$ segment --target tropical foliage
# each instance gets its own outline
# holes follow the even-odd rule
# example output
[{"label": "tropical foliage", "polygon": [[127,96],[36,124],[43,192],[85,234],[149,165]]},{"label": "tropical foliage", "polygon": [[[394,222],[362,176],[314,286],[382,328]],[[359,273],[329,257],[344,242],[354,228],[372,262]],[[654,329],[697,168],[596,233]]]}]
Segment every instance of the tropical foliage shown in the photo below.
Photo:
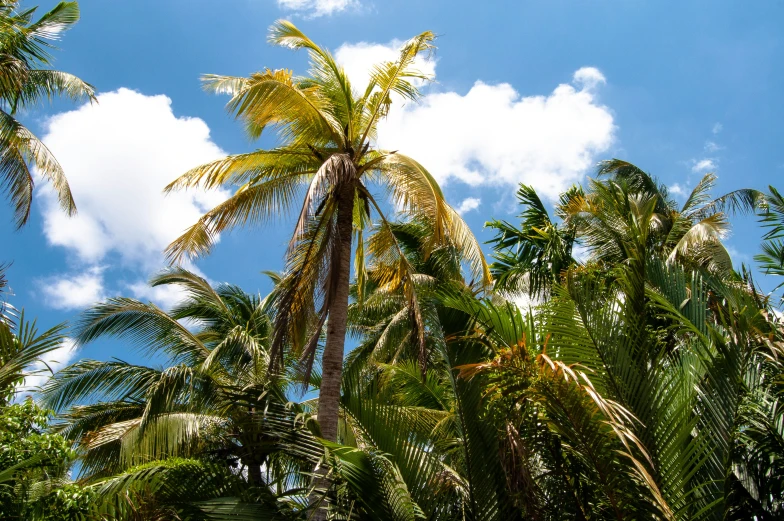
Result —
[{"label": "tropical foliage", "polygon": [[72,74],[51,69],[53,46],[51,42],[58,39],[61,33],[79,20],[78,2],[62,2],[36,20],[34,16],[37,8],[21,9],[19,0],[0,0],[0,189],[5,192],[13,207],[17,228],[25,225],[29,219],[35,182],[31,167],[51,184],[63,210],[70,216],[76,212],[75,202],[62,168],[46,146],[16,118],[17,113],[58,96],[65,96],[73,100],[94,99],[94,88]]},{"label": "tropical foliage", "polygon": [[[255,139],[271,126],[280,140],[277,147],[233,156],[193,169],[166,188],[235,186],[235,195],[209,212],[168,248],[172,260],[208,253],[221,233],[239,225],[263,223],[301,203],[283,273],[269,273],[271,291],[263,297],[174,264],[151,279],[151,286],[182,297],[170,310],[135,298],[111,297],[84,310],[68,332],[78,348],[116,342],[143,361],[81,359],[48,378],[33,400],[20,398],[24,382],[49,371],[45,360],[66,341],[64,324],[42,332],[4,299],[0,315],[0,519],[83,520],[499,520],[771,520],[784,518],[784,333],[779,309],[784,265],[784,200],[779,191],[745,189],[714,197],[716,176],[705,175],[681,204],[662,183],[633,164],[615,159],[600,163],[595,178],[565,191],[552,208],[529,186],[519,187],[520,224],[491,220],[493,264],[486,266],[481,247],[424,167],[404,154],[375,148],[377,124],[397,101],[418,99],[417,85],[427,79],[415,66],[433,47],[433,35],[426,32],[403,44],[397,61],[376,65],[365,90],[357,92],[333,57],[288,22],[277,22],[269,37],[274,44],[309,51],[309,76],[269,70],[243,78],[206,76],[208,90],[232,95],[228,106]],[[748,266],[735,267],[724,243],[734,215],[756,215],[763,231],[757,281]],[[7,1],[0,8],[9,21],[4,48],[19,31],[19,48],[37,60],[41,34],[28,12]],[[63,2],[43,20],[72,20],[75,6]],[[11,193],[22,225],[30,199]],[[20,86],[18,104],[38,99]],[[379,188],[391,195],[391,205],[370,191]],[[7,286],[0,266],[0,292]]]},{"label": "tropical foliage", "polygon": [[[371,273],[376,283],[405,294],[421,352],[425,352],[424,325],[414,284],[416,272],[403,251],[385,211],[385,202],[373,191],[380,189],[390,194],[392,204],[410,218],[429,221],[432,232],[425,245],[424,255],[448,244],[458,248],[477,279],[488,285],[490,278],[480,246],[459,214],[448,205],[436,181],[419,162],[398,152],[375,147],[378,122],[386,116],[394,103],[418,100],[418,84],[430,78],[418,69],[418,60],[433,50],[434,33],[425,32],[402,44],[397,60],[377,64],[371,70],[367,86],[354,86],[330,52],[314,43],[290,22],[278,20],[270,30],[269,41],[277,46],[307,50],[311,68],[307,77],[296,77],[290,70],[266,70],[247,77],[208,75],[203,78],[206,90],[232,96],[227,107],[244,125],[249,138],[258,139],[268,127],[276,131],[279,144],[275,148],[230,156],[193,169],[170,184],[166,191],[200,186],[206,188],[228,185],[237,187],[233,196],[207,213],[167,249],[172,261],[208,253],[220,233],[238,226],[263,223],[301,206],[286,256],[286,267],[278,291],[272,345],[273,362],[280,361],[288,349],[300,356],[304,381],[308,381],[322,329],[326,325],[318,414],[323,437],[336,441],[352,255],[360,285]],[[375,263],[374,270],[367,271],[365,262]]]}]

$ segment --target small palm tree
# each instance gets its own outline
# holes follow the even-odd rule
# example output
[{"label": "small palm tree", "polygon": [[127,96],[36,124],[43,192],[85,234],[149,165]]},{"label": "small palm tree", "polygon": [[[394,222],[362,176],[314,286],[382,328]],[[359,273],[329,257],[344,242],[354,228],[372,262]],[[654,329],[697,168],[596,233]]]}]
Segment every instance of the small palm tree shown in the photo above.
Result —
[{"label": "small palm tree", "polygon": [[73,75],[48,68],[52,61],[50,41],[57,39],[60,33],[79,20],[78,2],[61,2],[35,22],[33,18],[36,8],[21,10],[19,0],[0,0],[0,184],[13,205],[17,228],[25,225],[29,219],[34,183],[30,164],[53,186],[62,208],[69,216],[76,212],[76,207],[66,178],[60,165],[45,145],[16,118],[17,112],[34,106],[44,100],[63,95],[75,100],[94,99],[94,88]]},{"label": "small palm tree", "polygon": [[[546,208],[533,187],[522,184],[517,193],[518,201],[524,209],[520,215],[521,223],[519,229],[506,221],[493,220],[485,225],[496,230],[496,235],[489,243],[493,245],[495,261],[490,267],[496,282],[496,289],[506,293],[514,293],[523,290],[534,298],[546,297],[555,285],[559,283],[562,272],[577,263],[572,254],[576,240],[576,228],[569,222],[559,223],[552,220]],[[581,188],[575,186],[562,194],[560,202],[556,207],[556,217],[564,218],[569,204],[575,199],[584,195]]]},{"label": "small palm tree", "polygon": [[561,222],[552,220],[545,206],[532,187],[522,185],[517,194],[523,209],[519,228],[505,221],[492,221],[486,224],[498,232],[492,241],[495,260],[491,267],[498,289],[507,294],[524,292],[535,298],[549,296],[553,288],[563,282],[563,275],[579,261],[572,256],[575,245],[580,244],[587,249],[588,261],[613,264],[627,262],[634,251],[663,256],[670,262],[724,276],[732,276],[732,260],[721,240],[729,233],[728,213],[749,212],[767,205],[765,195],[755,189],[740,189],[712,199],[710,192],[718,179],[714,174],[705,174],[680,207],[672,198],[665,187],[652,176],[631,163],[615,159],[600,162],[597,179],[589,180],[588,188],[573,187],[563,193],[555,206],[555,214]]},{"label": "small palm tree", "polygon": [[[153,304],[127,298],[113,298],[86,311],[76,328],[75,340],[79,346],[109,336],[127,339],[146,353],[165,357],[170,365],[162,370],[116,360],[102,362],[84,359],[60,371],[44,388],[43,400],[55,410],[69,409],[58,429],[81,447],[84,457],[81,471],[88,476],[110,475],[136,465],[164,458],[210,454],[225,463],[240,466],[253,485],[263,484],[262,469],[274,474],[278,463],[274,454],[279,442],[260,427],[268,411],[285,411],[287,379],[268,374],[271,319],[267,301],[231,285],[212,286],[202,278],[183,269],[174,268],[154,278],[151,284],[178,287],[185,292],[185,299],[168,314]],[[184,320],[192,320],[196,329],[190,330],[180,323]]]},{"label": "small palm tree", "polygon": [[721,240],[729,233],[728,213],[752,211],[765,204],[764,194],[754,189],[740,189],[715,198],[710,193],[716,183],[717,177],[709,172],[701,179],[680,207],[670,196],[666,187],[649,174],[632,164],[618,159],[614,159],[600,163],[598,173],[600,179],[592,180],[584,198],[575,199],[567,209],[568,219],[573,221],[578,234],[590,251],[591,260],[614,263],[626,261],[638,242],[651,253],[664,256],[670,264],[676,262],[684,266],[702,269],[725,276],[732,274],[732,261]]},{"label": "small palm tree", "polygon": [[[232,95],[228,107],[244,123],[249,136],[257,139],[268,126],[276,129],[281,143],[275,148],[231,156],[191,170],[169,185],[167,191],[200,185],[209,189],[229,183],[239,187],[232,197],[210,211],[168,247],[170,260],[208,253],[219,233],[240,225],[262,223],[289,210],[301,200],[301,209],[286,256],[286,267],[277,304],[272,351],[273,358],[278,361],[285,347],[301,352],[305,382],[313,364],[322,327],[327,323],[318,411],[323,437],[334,442],[337,436],[340,387],[345,341],[352,250],[356,244],[355,268],[362,274],[366,257],[384,260],[385,270],[375,272],[377,284],[402,288],[411,306],[419,346],[424,349],[423,323],[416,303],[415,272],[400,247],[381,203],[371,191],[373,185],[391,194],[393,204],[405,214],[431,221],[433,233],[425,245],[426,254],[448,239],[461,250],[479,280],[487,284],[491,278],[479,246],[466,224],[446,202],[436,180],[415,160],[397,152],[378,149],[375,145],[377,126],[395,100],[416,100],[419,94],[415,83],[428,77],[414,66],[416,58],[432,50],[434,35],[426,31],[402,45],[398,60],[377,64],[371,71],[369,84],[358,92],[330,53],[313,42],[290,22],[280,21],[271,27],[270,41],[276,45],[309,51],[311,66],[310,75],[300,78],[285,70],[266,70],[247,77],[205,76],[206,89]],[[379,221],[372,226],[372,215]]]}]

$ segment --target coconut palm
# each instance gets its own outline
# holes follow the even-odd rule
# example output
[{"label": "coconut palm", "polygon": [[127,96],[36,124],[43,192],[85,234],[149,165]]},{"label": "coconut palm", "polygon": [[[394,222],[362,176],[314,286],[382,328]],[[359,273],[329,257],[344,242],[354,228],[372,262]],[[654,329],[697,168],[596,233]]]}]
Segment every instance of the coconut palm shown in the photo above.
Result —
[{"label": "coconut palm", "polygon": [[171,260],[208,253],[219,233],[240,225],[262,223],[302,204],[286,257],[286,267],[277,304],[272,351],[275,361],[286,348],[301,354],[305,382],[313,364],[322,327],[326,323],[326,339],[321,362],[322,376],[317,413],[323,438],[336,441],[352,252],[356,245],[355,265],[361,274],[366,258],[384,259],[387,269],[376,273],[378,284],[402,288],[411,306],[418,346],[424,350],[423,322],[418,309],[413,277],[415,273],[402,251],[384,211],[386,205],[370,190],[375,186],[391,194],[393,206],[406,214],[431,221],[433,233],[426,245],[426,255],[448,239],[461,250],[477,279],[487,284],[491,278],[478,243],[457,213],[447,204],[435,179],[415,160],[397,152],[378,149],[375,142],[378,125],[394,102],[415,101],[419,95],[417,84],[428,77],[417,69],[416,60],[433,49],[434,34],[426,31],[402,45],[397,60],[378,64],[372,69],[369,84],[358,91],[330,53],[313,42],[290,22],[280,21],[271,26],[269,41],[279,46],[308,50],[311,66],[309,76],[299,77],[287,70],[266,70],[247,77],[205,76],[205,87],[212,92],[231,94],[228,108],[243,122],[250,138],[258,138],[268,126],[276,129],[280,144],[275,148],[231,156],[191,170],[167,186],[166,191],[198,186],[212,188],[226,184],[238,186],[233,196],[208,212],[167,249]]},{"label": "coconut palm", "polygon": [[721,240],[729,233],[729,214],[751,212],[765,205],[764,193],[751,189],[739,189],[715,198],[710,194],[718,178],[709,172],[700,180],[681,207],[671,198],[666,187],[649,174],[632,164],[618,159],[600,162],[597,180],[591,180],[585,197],[576,199],[567,207],[568,220],[572,220],[578,236],[589,249],[592,261],[623,263],[629,256],[627,247],[643,237],[651,251],[666,258],[669,263],[677,262],[682,265],[707,270],[723,277],[732,274],[732,261]]},{"label": "coconut palm", "polygon": [[39,334],[35,321],[29,321],[25,319],[24,312],[20,312],[18,320],[10,321],[0,316],[0,406],[9,403],[19,391],[18,387],[24,383],[25,377],[36,375],[48,371],[48,367],[40,362],[46,355],[61,347],[66,339],[64,332],[67,325],[59,324]]},{"label": "coconut palm", "polygon": [[1,0],[0,5],[0,184],[13,205],[17,228],[23,226],[29,220],[34,184],[31,166],[51,184],[64,211],[69,215],[75,214],[76,207],[66,178],[60,165],[45,145],[16,118],[18,112],[31,108],[47,99],[63,95],[73,100],[94,99],[94,88],[72,74],[47,68],[53,63],[50,51],[53,47],[50,42],[59,38],[60,34],[79,20],[78,2],[61,2],[37,20],[33,18],[37,8],[21,9],[19,0]]},{"label": "coconut palm", "polygon": [[[233,285],[212,286],[195,274],[176,268],[152,279],[153,285],[174,285],[185,289],[186,299],[168,314],[155,306],[131,299],[113,298],[86,311],[76,328],[76,341],[81,344],[112,335],[129,341],[148,353],[166,357],[171,366],[160,370],[115,360],[106,362],[82,360],[59,372],[43,391],[44,402],[64,412],[57,430],[78,445],[82,458],[81,481],[96,500],[90,512],[101,518],[152,519],[189,516],[231,520],[238,515],[280,519],[305,519],[309,516],[308,495],[325,495],[327,508],[336,516],[360,515],[373,519],[412,520],[417,511],[396,464],[368,444],[357,446],[356,437],[341,440],[348,446],[319,441],[307,427],[307,406],[286,402],[287,378],[268,372],[272,317],[269,306],[273,300],[248,295]],[[319,462],[326,469],[318,491],[308,487],[311,471]],[[193,332],[179,324],[182,319],[195,322]]]},{"label": "coconut palm", "polygon": [[721,240],[729,233],[728,214],[754,211],[767,205],[764,194],[756,190],[740,189],[713,199],[710,193],[718,178],[713,174],[707,174],[700,180],[682,205],[678,205],[669,194],[665,186],[636,166],[625,161],[615,159],[600,162],[597,179],[590,179],[587,188],[573,187],[563,193],[555,206],[555,213],[560,222],[554,222],[533,188],[521,185],[517,197],[524,208],[519,228],[505,221],[491,221],[486,225],[498,231],[492,242],[495,260],[491,269],[498,282],[498,289],[509,294],[524,292],[535,298],[547,296],[553,285],[562,282],[562,274],[577,263],[572,254],[575,244],[579,243],[586,248],[589,255],[588,261],[615,264],[626,262],[636,241],[643,240],[648,251],[664,256],[670,264],[674,262],[725,276],[732,276],[732,261]]},{"label": "coconut palm", "polygon": [[[79,346],[111,336],[126,340],[150,356],[163,356],[170,364],[163,370],[115,360],[102,362],[84,359],[60,371],[43,389],[43,401],[57,411],[68,409],[57,429],[79,446],[82,453],[81,475],[94,479],[122,473],[136,466],[168,458],[197,456],[228,469],[236,466],[253,486],[273,486],[277,478],[297,465],[296,458],[280,455],[281,437],[269,430],[271,425],[291,425],[296,414],[304,412],[294,404],[287,408],[287,378],[268,374],[271,320],[267,301],[227,284],[214,287],[195,274],[176,267],[155,277],[151,284],[180,287],[186,298],[168,314],[153,304],[127,298],[112,298],[86,311],[76,326],[75,340]],[[293,473],[285,486],[293,487],[305,474]],[[181,324],[185,319],[195,323],[193,331]],[[322,454],[317,447],[315,460]],[[313,468],[308,460],[305,468]]]}]

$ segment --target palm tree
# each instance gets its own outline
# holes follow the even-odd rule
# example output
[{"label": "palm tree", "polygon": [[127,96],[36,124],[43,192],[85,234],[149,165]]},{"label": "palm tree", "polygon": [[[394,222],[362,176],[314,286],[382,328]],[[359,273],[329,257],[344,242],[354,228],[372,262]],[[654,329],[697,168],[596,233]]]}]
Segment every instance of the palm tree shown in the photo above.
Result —
[{"label": "palm tree", "polygon": [[30,164],[50,182],[56,193],[62,208],[70,216],[77,210],[67,181],[60,165],[45,145],[16,118],[18,111],[34,107],[43,100],[62,95],[74,100],[87,99],[94,100],[94,88],[73,75],[48,68],[52,61],[50,41],[57,39],[62,31],[67,29],[79,20],[78,2],[61,2],[35,22],[33,18],[36,8],[20,9],[19,0],[1,0],[0,5],[0,182],[13,206],[17,228],[25,225],[29,219],[34,185]]},{"label": "palm tree", "polygon": [[618,159],[600,162],[597,180],[590,180],[588,192],[584,198],[574,200],[569,206],[567,219],[572,220],[579,236],[591,252],[591,260],[618,263],[628,259],[628,250],[635,241],[644,240],[651,251],[664,256],[670,264],[674,262],[724,276],[732,274],[732,261],[721,241],[729,232],[728,214],[750,212],[766,204],[764,194],[754,189],[739,189],[715,198],[710,193],[718,178],[710,172],[701,178],[680,208],[670,196],[666,187],[649,174],[632,164]]},{"label": "palm tree", "polygon": [[18,392],[18,386],[23,384],[26,377],[42,373],[49,369],[39,367],[44,356],[61,347],[66,339],[64,333],[66,325],[61,323],[39,334],[35,321],[26,321],[23,310],[18,317],[7,317],[0,314],[0,407],[11,402]]},{"label": "palm tree", "polygon": [[517,194],[523,209],[519,228],[507,222],[494,220],[486,224],[498,232],[492,241],[495,260],[491,267],[498,289],[507,294],[524,292],[535,298],[549,295],[552,288],[563,281],[562,276],[579,262],[572,256],[576,243],[584,246],[590,255],[588,262],[616,264],[626,262],[639,241],[643,241],[643,250],[662,255],[671,263],[676,262],[723,276],[732,276],[732,260],[721,240],[729,233],[728,214],[749,212],[767,205],[764,194],[756,190],[742,189],[712,199],[710,192],[718,179],[714,174],[707,174],[700,180],[682,205],[678,205],[669,194],[667,188],[654,177],[629,162],[615,159],[600,162],[597,179],[590,179],[586,191],[581,187],[573,187],[563,193],[555,206],[555,213],[561,222],[554,222],[533,187],[522,185]]},{"label": "palm tree", "polygon": [[[335,515],[377,515],[373,519],[412,519],[398,516],[415,509],[396,466],[382,454],[366,446],[344,446],[318,440],[308,428],[308,405],[289,402],[285,396],[292,379],[268,372],[272,317],[269,305],[273,298],[262,299],[225,284],[214,287],[193,273],[176,268],[153,278],[153,285],[174,285],[185,289],[186,298],[171,313],[133,299],[113,298],[86,311],[77,327],[76,341],[85,344],[109,335],[129,340],[139,349],[168,358],[169,368],[155,369],[115,360],[106,362],[82,360],[59,372],[44,388],[44,403],[63,411],[57,429],[79,448],[82,460],[80,481],[95,499],[90,512],[100,518],[153,519],[192,515],[212,519],[234,519],[238,515],[280,519],[307,519],[309,495],[326,495],[329,510]],[[310,472],[319,462],[326,469],[321,491],[308,486]],[[196,326],[190,331],[179,323],[188,319]],[[401,501],[409,506],[401,514]]]},{"label": "palm tree", "polygon": [[[495,259],[490,268],[496,282],[495,288],[510,295],[524,290],[535,299],[549,295],[554,285],[558,285],[562,272],[578,263],[573,256],[576,239],[576,231],[573,223],[567,221],[560,224],[552,220],[543,203],[532,186],[521,185],[517,193],[518,202],[525,208],[520,215],[521,222],[519,228],[505,221],[494,220],[486,223],[487,227],[495,229],[497,234],[490,242],[493,246]],[[568,207],[576,199],[584,196],[581,188],[575,186],[562,194],[559,203],[556,207],[556,215],[563,220],[566,216]]]},{"label": "palm tree", "polygon": [[[297,77],[287,70],[266,70],[247,77],[205,76],[206,89],[232,95],[228,108],[244,123],[249,136],[257,139],[269,125],[278,131],[279,147],[231,156],[193,169],[166,187],[166,191],[197,186],[211,188],[230,183],[238,187],[233,196],[210,211],[168,247],[170,260],[207,254],[219,233],[237,226],[264,222],[291,209],[304,191],[298,219],[286,256],[286,267],[277,304],[272,351],[273,360],[280,360],[284,349],[292,349],[302,355],[304,382],[312,367],[322,327],[326,324],[326,339],[321,362],[322,376],[317,414],[324,439],[336,441],[348,303],[352,249],[356,243],[355,267],[362,273],[366,257],[386,260],[387,269],[376,273],[378,284],[402,288],[411,306],[419,347],[424,350],[423,326],[413,282],[414,271],[400,247],[379,200],[369,189],[375,185],[388,191],[396,208],[411,216],[431,221],[434,231],[426,245],[426,254],[449,239],[463,252],[477,279],[487,284],[491,278],[478,243],[457,213],[447,204],[434,178],[416,160],[394,151],[379,150],[374,144],[378,122],[385,117],[394,101],[415,101],[419,95],[415,82],[428,78],[414,66],[416,58],[433,49],[434,34],[426,31],[403,44],[397,60],[376,65],[371,72],[369,84],[358,92],[329,52],[315,44],[290,22],[280,21],[272,25],[269,41],[279,46],[308,50],[311,66],[309,77]],[[378,216],[378,224],[372,224],[372,215]]]},{"label": "palm tree", "polygon": [[[228,465],[239,466],[252,484],[263,484],[262,469],[274,474],[278,440],[261,430],[261,420],[267,412],[289,416],[303,411],[296,409],[286,410],[288,379],[268,374],[271,325],[269,301],[246,293],[237,287],[225,284],[213,287],[204,279],[186,270],[175,268],[154,277],[151,284],[179,287],[184,291],[185,299],[168,314],[153,304],[127,298],[112,298],[86,311],[76,327],[75,343],[82,345],[109,336],[126,339],[147,354],[166,357],[170,366],[160,369],[132,364],[119,360],[101,362],[84,359],[62,370],[43,389],[44,402],[58,412],[69,409],[58,429],[83,450],[82,473],[86,476],[108,476],[137,465],[168,457],[189,457],[195,454],[212,454]],[[180,323],[187,320],[196,325],[192,331]]]},{"label": "palm tree", "polygon": [[[766,203],[761,218],[763,225],[769,230],[763,237],[762,252],[755,257],[765,274],[780,277],[784,276],[784,197],[775,187],[769,186],[769,192],[764,199]],[[775,286],[774,292],[784,286],[784,281]],[[784,303],[784,295],[780,301]]]}]

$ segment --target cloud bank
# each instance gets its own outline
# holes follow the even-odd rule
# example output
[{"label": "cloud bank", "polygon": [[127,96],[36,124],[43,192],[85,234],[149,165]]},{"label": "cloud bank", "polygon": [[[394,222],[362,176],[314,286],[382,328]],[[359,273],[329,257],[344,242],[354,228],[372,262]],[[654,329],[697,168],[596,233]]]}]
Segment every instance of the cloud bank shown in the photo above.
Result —
[{"label": "cloud bank", "polygon": [[173,113],[170,99],[163,95],[148,96],[132,90],[122,89],[98,95],[98,102],[56,115],[48,121],[43,140],[62,164],[76,201],[78,214],[70,219],[62,213],[51,190],[46,188],[41,199],[45,235],[50,245],[63,247],[77,259],[78,273],[59,276],[61,280],[46,279],[44,294],[49,304],[63,309],[80,307],[105,294],[101,274],[97,267],[108,263],[136,271],[142,280],[163,265],[162,250],[210,208],[224,200],[229,194],[222,190],[208,192],[193,190],[164,195],[162,190],[169,182],[192,167],[226,155],[211,139],[208,126],[199,118],[179,117]]},{"label": "cloud bank", "polygon": [[[607,79],[596,67],[583,67],[574,72],[570,83],[558,84],[547,94],[523,96],[509,83],[489,84],[478,79],[466,94],[452,91],[426,93],[419,104],[410,104],[396,108],[379,124],[378,141],[382,148],[400,151],[417,159],[443,184],[456,180],[474,186],[516,187],[520,183],[532,184],[544,197],[552,199],[573,183],[580,181],[585,173],[614,142],[616,127],[610,109],[598,102],[598,91]],[[371,64],[395,58],[400,41],[387,44],[363,43],[342,45],[336,53],[336,58],[343,65],[354,85],[364,85],[367,80],[367,70]],[[436,61],[422,60],[418,68],[435,74]]]}]

